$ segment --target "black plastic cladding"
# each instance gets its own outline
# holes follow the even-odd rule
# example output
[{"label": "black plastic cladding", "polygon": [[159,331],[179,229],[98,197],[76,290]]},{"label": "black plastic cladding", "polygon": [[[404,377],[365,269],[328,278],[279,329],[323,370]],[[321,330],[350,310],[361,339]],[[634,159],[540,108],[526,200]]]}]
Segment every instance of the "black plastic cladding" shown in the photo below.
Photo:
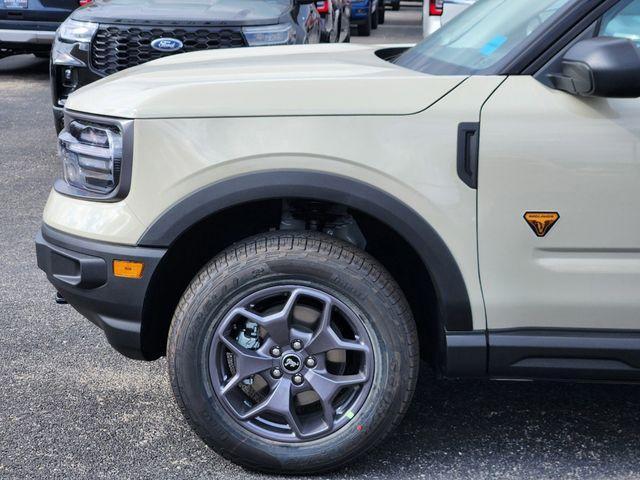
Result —
[{"label": "black plastic cladding", "polygon": [[[39,268],[46,272],[49,280],[71,306],[104,331],[111,345],[126,356],[137,359],[146,359],[145,354],[142,349],[140,332],[144,302],[153,273],[167,250],[156,248],[152,249],[104,243],[64,233],[44,225],[36,237],[36,249]],[[113,260],[130,260],[144,263],[143,277],[135,281],[114,276],[112,270]]]},{"label": "black plastic cladding", "polygon": [[469,297],[460,269],[448,248],[436,231],[414,210],[389,194],[365,183],[344,177],[318,172],[285,171],[247,174],[213,184],[195,192],[166,211],[146,231],[137,244],[142,246],[167,248],[181,235],[198,222],[227,208],[254,201],[284,198],[306,198],[342,204],[370,215],[391,227],[407,241],[421,257],[435,286],[441,307],[440,314],[443,331],[469,331],[473,329],[473,324]]}]

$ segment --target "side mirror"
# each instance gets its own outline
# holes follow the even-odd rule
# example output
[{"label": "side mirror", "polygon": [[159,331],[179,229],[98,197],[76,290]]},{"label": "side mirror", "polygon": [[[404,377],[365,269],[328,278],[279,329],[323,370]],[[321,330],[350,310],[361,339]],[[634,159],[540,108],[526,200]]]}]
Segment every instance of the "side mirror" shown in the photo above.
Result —
[{"label": "side mirror", "polygon": [[611,37],[599,37],[578,42],[567,51],[562,60],[561,73],[551,74],[550,78],[555,88],[575,95],[588,97],[631,98],[640,98],[640,51],[631,40]]}]

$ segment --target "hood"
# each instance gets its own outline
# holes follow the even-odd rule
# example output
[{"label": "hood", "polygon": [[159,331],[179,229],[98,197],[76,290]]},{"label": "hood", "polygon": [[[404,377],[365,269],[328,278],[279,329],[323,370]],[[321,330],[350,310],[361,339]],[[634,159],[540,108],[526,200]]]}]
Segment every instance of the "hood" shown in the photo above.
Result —
[{"label": "hood", "polygon": [[245,48],[196,52],[167,57],[120,72],[80,89],[69,97],[65,107],[70,110],[123,118],[160,118],[238,116],[264,116],[409,114],[424,110],[463,81],[465,77],[431,76],[409,70],[380,59],[375,52],[382,47],[345,44],[319,44],[311,45]]},{"label": "hood", "polygon": [[188,0],[181,1],[168,0],[95,0],[90,4],[76,10],[72,15],[73,20],[125,24],[153,24],[157,25],[182,23],[184,25],[260,25],[278,23],[279,19],[290,11],[292,7],[291,0]]}]

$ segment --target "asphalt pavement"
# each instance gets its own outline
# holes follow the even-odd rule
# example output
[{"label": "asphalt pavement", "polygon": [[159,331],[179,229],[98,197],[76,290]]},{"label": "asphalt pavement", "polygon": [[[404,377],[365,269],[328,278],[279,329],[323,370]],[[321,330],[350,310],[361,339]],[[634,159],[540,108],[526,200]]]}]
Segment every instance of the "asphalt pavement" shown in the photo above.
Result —
[{"label": "asphalt pavement", "polygon": [[[33,240],[52,181],[60,174],[47,80],[47,62],[24,56],[0,60],[0,479],[105,478],[182,478],[269,479],[246,471],[213,454],[187,427],[175,405],[168,384],[165,360],[147,363],[128,360],[110,348],[101,332],[69,307],[55,305],[54,292],[35,264]],[[395,479],[400,478],[445,479],[640,478],[640,391],[637,386],[435,380],[424,367],[412,407],[399,430],[382,445],[350,467],[325,478]],[[419,34],[417,11],[406,8],[399,12],[387,12],[387,22],[368,40],[415,42]]]}]

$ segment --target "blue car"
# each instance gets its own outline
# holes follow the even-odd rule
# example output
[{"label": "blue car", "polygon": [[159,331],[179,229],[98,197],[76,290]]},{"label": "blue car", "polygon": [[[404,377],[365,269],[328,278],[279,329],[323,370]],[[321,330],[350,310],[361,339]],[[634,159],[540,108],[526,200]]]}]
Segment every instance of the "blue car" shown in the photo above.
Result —
[{"label": "blue car", "polygon": [[384,7],[380,0],[352,0],[351,7],[351,23],[357,27],[358,35],[363,36],[369,36],[372,29],[376,29],[381,20],[380,15],[382,11],[382,21],[384,21]]}]

